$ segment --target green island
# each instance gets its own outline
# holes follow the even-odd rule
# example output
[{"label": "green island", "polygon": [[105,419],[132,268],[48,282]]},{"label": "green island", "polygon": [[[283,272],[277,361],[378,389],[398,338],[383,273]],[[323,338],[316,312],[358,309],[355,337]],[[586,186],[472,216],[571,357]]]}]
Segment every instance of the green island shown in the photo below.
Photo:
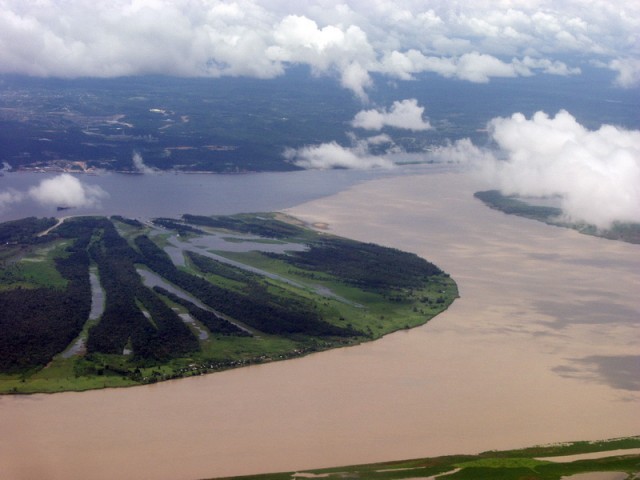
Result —
[{"label": "green island", "polygon": [[314,230],[296,219],[276,212],[227,216],[183,215],[181,219],[160,218],[144,222],[119,216],[105,217],[29,218],[0,224],[0,394],[72,391],[140,385],[306,355],[310,353],[374,340],[388,333],[421,325],[447,308],[458,295],[457,286],[447,273],[417,255],[378,245],[353,241]]},{"label": "green island", "polygon": [[404,479],[445,480],[573,480],[587,479],[594,480],[637,480],[640,476],[640,436],[592,442],[581,441],[539,446],[515,450],[485,452],[475,455],[454,455],[332,468],[232,477],[223,477],[227,480],[288,480],[308,478],[339,479],[375,479],[398,480]]},{"label": "green island", "polygon": [[619,240],[629,243],[640,244],[640,223],[634,223],[614,222],[610,228],[603,229],[591,224],[570,222],[563,219],[562,214],[562,209],[557,207],[531,204],[524,201],[515,195],[503,195],[499,190],[478,191],[473,195],[492,209],[501,211],[507,214],[511,214],[535,220],[551,225],[573,229],[585,234],[613,240]]}]

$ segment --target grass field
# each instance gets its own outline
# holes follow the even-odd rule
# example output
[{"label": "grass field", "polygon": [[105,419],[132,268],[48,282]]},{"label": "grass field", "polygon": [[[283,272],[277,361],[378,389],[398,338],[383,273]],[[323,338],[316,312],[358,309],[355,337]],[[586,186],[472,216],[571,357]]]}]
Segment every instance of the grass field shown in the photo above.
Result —
[{"label": "grass field", "polygon": [[61,240],[45,246],[31,247],[27,249],[23,249],[19,255],[13,257],[14,260],[6,263],[0,270],[0,291],[15,288],[30,288],[49,287],[61,289],[66,288],[66,282],[57,270],[55,266],[55,259],[64,255],[64,249],[69,243]]},{"label": "grass field", "polygon": [[[599,472],[600,476],[591,478],[604,480],[614,478],[606,474],[616,472],[626,480],[640,479],[640,437],[623,438],[596,442],[575,442],[533,447],[519,450],[486,452],[475,455],[457,455],[387,462],[363,465],[345,466],[326,469],[308,470],[236,477],[225,477],[225,480],[286,480],[303,478],[413,480],[423,479],[460,480],[570,480],[573,475]],[[571,455],[593,453],[598,452],[598,458],[575,460],[563,457]],[[553,461],[540,459],[542,457],[556,457]],[[628,453],[618,451],[622,449],[632,449]]]}]

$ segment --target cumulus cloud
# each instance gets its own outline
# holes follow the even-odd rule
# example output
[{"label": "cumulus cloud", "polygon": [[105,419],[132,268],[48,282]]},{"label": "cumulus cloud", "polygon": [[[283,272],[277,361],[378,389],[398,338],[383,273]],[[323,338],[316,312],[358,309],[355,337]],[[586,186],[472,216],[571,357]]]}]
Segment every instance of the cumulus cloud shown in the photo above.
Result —
[{"label": "cumulus cloud", "polygon": [[32,187],[28,190],[28,196],[43,205],[48,206],[77,207],[94,207],[99,205],[101,200],[109,196],[101,187],[97,186],[83,184],[79,179],[69,174],[62,174],[52,178],[41,181],[39,185]]},{"label": "cumulus cloud", "polygon": [[383,109],[377,109],[363,110],[357,113],[351,123],[356,128],[360,128],[370,130],[380,130],[386,126],[402,129],[406,129],[414,131],[421,131],[428,130],[432,128],[429,122],[424,120],[423,116],[425,108],[418,105],[417,99],[407,99],[400,101],[395,101],[389,110]]},{"label": "cumulus cloud", "polygon": [[308,146],[297,149],[287,149],[284,154],[285,158],[300,167],[308,169],[327,169],[338,168],[357,169],[382,168],[393,168],[393,162],[383,156],[373,155],[369,152],[366,141],[361,141],[350,147],[345,147],[340,145],[336,142],[330,142],[312,146]]},{"label": "cumulus cloud", "polygon": [[581,69],[578,67],[569,67],[564,62],[558,61],[552,61],[548,59],[538,59],[525,56],[522,60],[516,59],[513,60],[514,66],[522,76],[532,75],[534,70],[540,70],[545,73],[555,75],[565,76],[572,75],[577,75],[581,73]]},{"label": "cumulus cloud", "polygon": [[142,155],[138,152],[134,151],[132,157],[132,162],[134,167],[139,173],[148,174],[154,174],[159,172],[152,167],[147,166],[144,162]]},{"label": "cumulus cloud", "polygon": [[640,59],[636,58],[628,58],[622,59],[618,58],[611,61],[608,66],[612,70],[617,71],[617,76],[615,80],[616,84],[624,88],[629,88],[640,85]]},{"label": "cumulus cloud", "polygon": [[342,86],[353,91],[355,95],[364,101],[368,101],[368,96],[366,92],[366,88],[370,87],[373,83],[368,71],[358,63],[354,62],[342,69],[341,76],[341,82]]},{"label": "cumulus cloud", "polygon": [[344,86],[366,101],[374,72],[406,79],[419,72],[427,71],[475,82],[485,82],[496,76],[516,76],[543,73],[565,75],[579,72],[576,66],[563,63],[560,59],[595,60],[619,72],[618,85],[629,86],[629,59],[638,59],[640,4],[621,0],[590,0],[588,9],[579,0],[537,0],[533,2],[450,2],[437,0],[427,3],[412,0],[344,1],[335,0],[302,2],[245,0],[119,0],[96,2],[81,0],[42,0],[35,2],[0,0],[0,73],[21,73],[30,75],[71,77],[86,76],[108,77],[145,74],[164,74],[184,76],[250,76],[269,79],[283,74],[289,65],[308,65],[315,73],[335,75]]},{"label": "cumulus cloud", "polygon": [[512,65],[506,63],[491,55],[473,52],[463,55],[456,63],[456,74],[459,78],[473,82],[480,83],[485,83],[489,81],[490,77],[514,77],[518,75],[517,69]]},{"label": "cumulus cloud", "polygon": [[478,148],[468,140],[463,140],[437,150],[433,154],[442,159],[467,163],[477,166],[487,179],[504,193],[528,196],[559,196],[564,214],[573,221],[583,221],[605,229],[615,221],[630,222],[640,222],[640,131],[632,131],[610,125],[604,125],[594,131],[586,129],[568,112],[560,111],[553,118],[542,112],[538,112],[528,119],[519,112],[507,118],[495,118],[489,122],[489,133],[496,147],[494,151]]},{"label": "cumulus cloud", "polygon": [[496,157],[492,151],[480,148],[473,144],[469,138],[464,138],[451,143],[433,148],[425,155],[429,161],[441,163],[453,163],[463,165],[470,165],[474,166],[483,165],[487,162],[494,162]]},{"label": "cumulus cloud", "polygon": [[504,61],[492,55],[475,51],[458,56],[448,57],[426,56],[417,50],[411,50],[404,52],[394,51],[384,57],[379,64],[379,71],[398,78],[407,80],[413,79],[415,74],[422,72],[432,72],[448,78],[456,78],[476,83],[488,83],[491,78],[529,76],[533,75],[537,72],[563,76],[579,74],[581,70],[577,67],[570,67],[565,63],[557,60],[553,61],[545,58],[534,58],[527,56],[520,58],[513,58],[509,61]]}]

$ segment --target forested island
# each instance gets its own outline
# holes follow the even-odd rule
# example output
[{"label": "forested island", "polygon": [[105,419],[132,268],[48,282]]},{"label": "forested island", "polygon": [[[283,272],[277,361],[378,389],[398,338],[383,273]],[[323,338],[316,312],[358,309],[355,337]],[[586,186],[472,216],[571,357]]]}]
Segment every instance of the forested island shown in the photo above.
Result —
[{"label": "forested island", "polygon": [[554,206],[534,205],[527,202],[515,195],[503,195],[499,190],[478,191],[473,195],[491,208],[507,213],[543,222],[551,225],[574,229],[584,234],[631,243],[640,244],[640,224],[634,223],[615,222],[610,228],[603,229],[590,224],[567,221],[563,216],[562,209]]},{"label": "forested island", "polygon": [[457,285],[445,272],[417,255],[373,244],[358,242],[312,230],[296,219],[280,214],[246,214],[221,217],[186,215],[179,219],[161,218],[146,222],[122,217],[71,217],[64,220],[28,218],[0,224],[0,393],[51,392],[137,385],[300,356],[313,352],[370,341],[392,331],[419,326],[447,308],[457,296]]}]

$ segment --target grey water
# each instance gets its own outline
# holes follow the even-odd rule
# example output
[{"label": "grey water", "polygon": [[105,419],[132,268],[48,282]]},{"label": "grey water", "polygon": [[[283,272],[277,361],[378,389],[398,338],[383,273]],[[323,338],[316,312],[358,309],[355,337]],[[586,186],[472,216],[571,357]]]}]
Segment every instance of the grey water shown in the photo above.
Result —
[{"label": "grey water", "polygon": [[163,248],[176,266],[185,266],[186,262],[184,256],[184,251],[186,250],[204,254],[217,250],[221,250],[229,252],[241,252],[256,251],[282,254],[290,251],[301,251],[307,249],[303,245],[296,243],[282,242],[278,241],[266,242],[260,237],[249,235],[218,234],[209,232],[204,236],[197,236],[191,237],[186,241],[177,235],[164,228],[154,225],[154,230],[151,231],[151,235],[164,234],[170,234],[167,240],[169,244]]},{"label": "grey water", "polygon": [[0,194],[12,192],[15,196],[21,195],[21,200],[11,203],[0,204],[0,222],[32,216],[45,217],[57,217],[73,215],[120,215],[133,218],[178,217],[185,213],[205,215],[276,211],[339,192],[353,185],[369,179],[398,174],[399,170],[339,170],[255,173],[234,175],[212,174],[184,174],[166,173],[151,175],[137,175],[110,173],[95,175],[76,175],[83,185],[102,188],[108,195],[94,206],[57,210],[58,205],[41,205],[27,195],[30,188],[38,186],[45,179],[53,178],[59,174],[22,172],[4,174],[0,179]]},{"label": "grey water", "polygon": [[[301,289],[309,289],[322,296],[335,299],[340,302],[351,305],[357,308],[362,308],[362,305],[340,296],[327,287],[314,284],[302,284],[285,277],[225,257],[206,249],[211,247],[230,252],[244,252],[254,250],[265,252],[281,253],[306,250],[306,245],[291,243],[270,244],[249,241],[240,245],[231,241],[226,241],[221,237],[214,235],[191,238],[186,241],[181,240],[176,234],[168,238],[168,243],[172,245],[164,248],[176,266],[185,266],[184,252],[191,251],[215,260],[262,276],[280,281]],[[249,240],[256,237],[236,237],[231,238],[245,238]]]}]

